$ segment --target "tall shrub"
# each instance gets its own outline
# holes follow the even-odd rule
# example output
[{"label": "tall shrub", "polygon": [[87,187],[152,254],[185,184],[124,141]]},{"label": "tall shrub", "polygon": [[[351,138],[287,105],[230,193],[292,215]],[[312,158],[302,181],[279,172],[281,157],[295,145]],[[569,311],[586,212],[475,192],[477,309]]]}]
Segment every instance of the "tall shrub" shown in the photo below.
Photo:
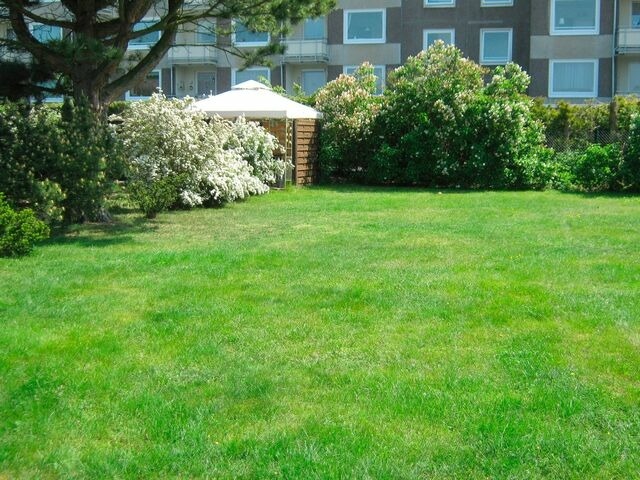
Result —
[{"label": "tall shrub", "polygon": [[376,79],[372,65],[365,63],[357,69],[353,75],[341,75],[316,92],[316,108],[324,114],[320,138],[320,168],[324,177],[335,177],[353,179],[362,179],[372,151],[372,145],[375,141],[372,137],[372,130],[379,108],[380,100],[375,96],[376,88]]},{"label": "tall shrub", "polygon": [[44,105],[33,107],[5,102],[0,110],[0,190],[6,194],[8,202],[16,208],[31,208],[41,218],[51,224],[63,220],[70,223],[79,221],[100,219],[103,215],[104,199],[111,185],[106,173],[108,163],[115,160],[117,150],[114,138],[108,125],[85,104],[75,105],[69,101],[60,109]]},{"label": "tall shrub", "polygon": [[623,154],[623,162],[621,166],[620,178],[623,188],[629,191],[640,192],[640,116],[635,116],[630,122],[629,131],[629,135],[627,144]]},{"label": "tall shrub", "polygon": [[534,120],[531,111],[531,100],[524,94],[530,78],[515,64],[497,68],[491,82],[485,86],[484,80],[485,70],[467,58],[455,47],[438,41],[433,46],[414,57],[410,57],[405,64],[389,75],[381,111],[378,116],[377,137],[382,143],[368,167],[368,177],[371,182],[493,188],[518,188],[545,185],[547,180],[537,177],[545,172],[535,167],[542,147],[541,126]]},{"label": "tall shrub", "polygon": [[105,197],[113,185],[107,175],[108,163],[117,163],[119,154],[117,142],[114,137],[114,133],[104,119],[94,112],[86,100],[75,104],[67,97],[62,107],[59,126],[61,146],[61,154],[59,158],[57,177],[66,197],[63,203],[65,211],[65,218],[71,222],[90,220],[101,220],[107,217],[105,209]]}]

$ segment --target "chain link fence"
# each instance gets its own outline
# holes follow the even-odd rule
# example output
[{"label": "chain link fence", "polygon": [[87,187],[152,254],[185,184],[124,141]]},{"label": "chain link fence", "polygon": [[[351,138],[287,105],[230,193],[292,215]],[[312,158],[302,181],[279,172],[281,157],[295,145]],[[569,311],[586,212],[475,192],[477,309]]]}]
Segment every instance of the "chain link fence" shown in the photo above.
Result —
[{"label": "chain link fence", "polygon": [[608,129],[598,128],[590,132],[581,132],[581,134],[576,134],[546,133],[546,145],[556,151],[561,152],[575,150],[582,150],[593,144],[604,145],[609,145],[615,143],[625,144],[629,136],[618,131],[612,131]]}]

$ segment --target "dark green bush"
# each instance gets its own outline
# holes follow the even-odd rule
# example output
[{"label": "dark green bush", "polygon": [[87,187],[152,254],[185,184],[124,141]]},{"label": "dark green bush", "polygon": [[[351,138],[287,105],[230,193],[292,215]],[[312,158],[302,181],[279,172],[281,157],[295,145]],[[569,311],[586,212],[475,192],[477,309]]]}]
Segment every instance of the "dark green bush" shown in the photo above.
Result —
[{"label": "dark green bush", "polygon": [[607,146],[595,145],[591,145],[581,154],[577,156],[574,168],[574,180],[579,189],[592,192],[617,190],[621,160],[621,150],[617,144],[605,145]]},{"label": "dark green bush", "polygon": [[184,180],[179,176],[172,176],[159,179],[153,182],[147,182],[137,181],[131,182],[128,188],[133,201],[138,205],[147,218],[151,219],[156,217],[158,213],[166,210],[178,203],[180,187]]},{"label": "dark green bush", "polygon": [[567,191],[597,192],[616,191],[622,189],[621,174],[624,163],[622,151],[619,144],[601,145],[592,144],[583,150],[567,150],[555,153],[555,178],[553,182],[554,188]]},{"label": "dark green bush", "polygon": [[43,222],[37,219],[33,211],[29,209],[15,211],[6,201],[3,194],[0,193],[0,256],[22,256],[31,252],[35,243],[48,237],[50,233],[49,227]]},{"label": "dark green bush", "polygon": [[629,135],[623,155],[623,162],[620,173],[620,180],[624,189],[636,192],[640,192],[640,117],[636,117],[630,121],[629,131]]},{"label": "dark green bush", "polygon": [[5,103],[0,105],[0,191],[4,192],[9,203],[16,209],[31,208],[44,222],[53,223],[62,220],[63,214],[62,203],[65,197],[60,185],[49,172],[57,157],[59,149],[53,147],[60,142],[55,134],[55,112],[50,109],[39,109],[32,111],[28,106],[18,103]]},{"label": "dark green bush", "polygon": [[110,103],[107,108],[107,115],[120,115],[127,111],[130,105],[130,102],[122,100],[118,100]]},{"label": "dark green bush", "polygon": [[[366,180],[375,183],[415,184],[444,187],[485,188],[533,188],[547,185],[549,175],[534,166],[543,150],[541,125],[535,121],[531,112],[532,100],[524,94],[530,79],[515,63],[496,68],[491,83],[484,85],[485,69],[463,57],[459,49],[439,42],[426,51],[408,59],[406,63],[389,75],[373,138],[379,141],[380,145],[367,166]],[[545,173],[545,179],[535,176]]]},{"label": "dark green bush", "polygon": [[113,165],[118,156],[117,142],[108,125],[85,104],[75,105],[69,100],[62,107],[52,108],[44,105],[33,107],[12,103],[5,103],[0,108],[0,191],[4,192],[9,203],[18,209],[31,208],[38,217],[51,224],[64,220],[69,223],[87,220],[100,219],[104,212],[104,199],[111,186],[111,179],[107,174],[109,165]]},{"label": "dark green bush", "polygon": [[105,196],[110,191],[112,184],[106,173],[110,155],[115,156],[115,148],[116,142],[106,122],[93,111],[85,101],[76,105],[67,98],[62,108],[58,129],[61,135],[61,151],[59,156],[56,177],[66,196],[63,203],[65,220],[70,223],[91,220],[101,220],[104,214]]}]

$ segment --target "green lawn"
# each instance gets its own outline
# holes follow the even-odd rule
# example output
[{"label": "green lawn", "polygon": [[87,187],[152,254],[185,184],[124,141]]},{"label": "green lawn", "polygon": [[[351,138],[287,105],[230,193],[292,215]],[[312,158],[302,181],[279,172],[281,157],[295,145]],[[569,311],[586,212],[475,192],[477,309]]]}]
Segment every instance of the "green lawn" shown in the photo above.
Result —
[{"label": "green lawn", "polygon": [[137,213],[121,214],[112,226],[87,225],[36,249],[31,258],[0,260],[0,478],[376,478],[640,478],[640,198],[567,195],[555,192],[475,193],[346,188],[290,189],[219,209],[163,214],[154,221],[143,221]]}]

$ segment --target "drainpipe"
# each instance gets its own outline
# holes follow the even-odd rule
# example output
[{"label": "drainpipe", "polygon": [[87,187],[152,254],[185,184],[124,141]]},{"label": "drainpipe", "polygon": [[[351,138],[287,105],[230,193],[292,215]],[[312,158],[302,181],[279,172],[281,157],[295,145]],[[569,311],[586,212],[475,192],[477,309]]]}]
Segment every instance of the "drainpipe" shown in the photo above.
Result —
[{"label": "drainpipe", "polygon": [[617,81],[616,74],[616,44],[618,32],[617,31],[617,23],[618,0],[614,0],[613,24],[612,57],[612,101],[615,96],[616,90]]},{"label": "drainpipe", "polygon": [[[280,56],[280,82],[282,87],[286,92],[286,87],[284,75],[285,75],[285,71],[284,62],[285,55],[283,52]],[[285,36],[281,34],[280,39],[281,43],[285,42],[286,41],[286,37]],[[282,21],[280,24],[281,28],[281,32],[284,27],[284,23]]]}]

